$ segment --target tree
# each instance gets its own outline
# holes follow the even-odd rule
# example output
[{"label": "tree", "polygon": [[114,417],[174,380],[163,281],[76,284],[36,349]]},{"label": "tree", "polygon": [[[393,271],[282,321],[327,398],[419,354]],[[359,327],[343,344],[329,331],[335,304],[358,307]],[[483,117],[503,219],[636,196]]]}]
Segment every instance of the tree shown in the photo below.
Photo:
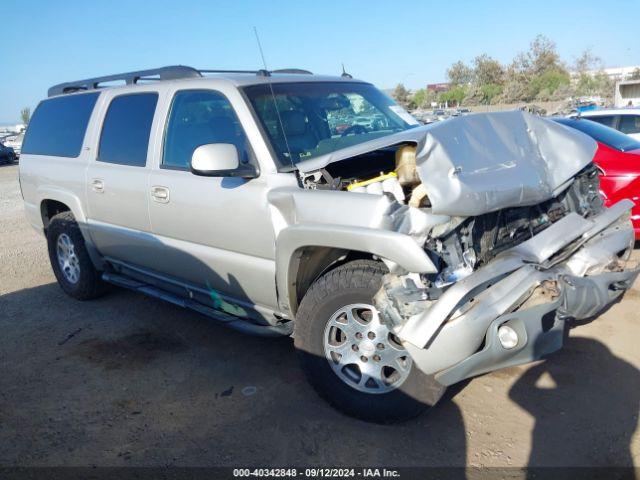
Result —
[{"label": "tree", "polygon": [[533,76],[542,75],[549,71],[567,72],[556,50],[556,44],[543,35],[539,35],[531,42],[529,51],[527,55],[528,59],[528,63]]},{"label": "tree", "polygon": [[579,96],[599,96],[610,100],[613,96],[615,83],[607,74],[602,71],[599,71],[592,75],[586,74],[581,74],[575,87],[575,93]]},{"label": "tree", "polygon": [[439,99],[441,103],[447,102],[448,106],[460,106],[465,98],[467,94],[467,87],[460,85],[456,85],[449,90],[440,94]]},{"label": "tree", "polygon": [[423,88],[415,91],[411,99],[409,106],[413,109],[420,108],[425,104],[427,95],[427,90]]},{"label": "tree", "polygon": [[635,68],[633,72],[630,74],[629,79],[632,80],[640,80],[640,68]]},{"label": "tree", "polygon": [[503,91],[502,86],[494,83],[485,84],[480,86],[480,90],[482,98],[482,103],[486,104],[490,104],[494,98],[498,97]]},{"label": "tree", "polygon": [[401,82],[395,88],[392,94],[392,96],[396,101],[399,104],[403,106],[408,106],[409,100],[409,92]]},{"label": "tree", "polygon": [[576,59],[574,67],[578,75],[574,90],[576,95],[581,96],[599,96],[610,100],[613,96],[615,82],[602,70],[603,66],[602,60],[592,53],[591,49],[587,49]]},{"label": "tree", "polygon": [[479,86],[493,84],[500,84],[503,82],[504,70],[501,64],[496,60],[486,54],[478,55],[473,61],[474,67],[474,83]]},{"label": "tree", "polygon": [[502,100],[507,103],[520,101],[528,97],[529,93],[529,84],[531,80],[531,67],[528,55],[525,53],[519,53],[507,68],[504,75],[505,80],[503,87]]},{"label": "tree", "polygon": [[453,64],[447,69],[446,74],[447,78],[452,85],[467,85],[473,81],[474,74],[473,69],[468,66],[462,61],[458,61]]},{"label": "tree", "polygon": [[30,120],[30,108],[28,107],[26,107],[21,110],[21,118],[22,122],[25,126],[28,125],[28,124]]},{"label": "tree", "polygon": [[578,74],[585,74],[590,71],[597,70],[602,68],[602,62],[600,58],[593,54],[592,50],[588,48],[575,60],[574,69]]},{"label": "tree", "polygon": [[562,85],[570,85],[570,79],[569,74],[563,71],[550,69],[539,75],[533,77],[529,83],[529,89],[528,96],[530,99],[537,98],[541,100],[550,100]]}]

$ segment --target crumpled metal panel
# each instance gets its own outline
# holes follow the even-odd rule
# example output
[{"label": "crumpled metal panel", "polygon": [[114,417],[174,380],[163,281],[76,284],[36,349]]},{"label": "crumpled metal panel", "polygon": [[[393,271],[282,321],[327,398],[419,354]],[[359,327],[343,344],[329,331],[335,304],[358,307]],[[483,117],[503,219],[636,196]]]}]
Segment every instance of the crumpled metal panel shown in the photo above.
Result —
[{"label": "crumpled metal panel", "polygon": [[417,144],[417,166],[419,175],[428,192],[434,214],[457,216],[474,216],[504,208],[537,204],[559,194],[559,188],[592,161],[597,145],[595,141],[583,133],[547,119],[520,111],[480,113],[455,118],[372,140],[301,162],[296,167],[305,174],[333,163],[386,147],[406,143]]},{"label": "crumpled metal panel", "polygon": [[504,208],[536,204],[551,198],[563,184],[592,161],[597,145],[595,141],[583,133],[543,118],[519,111],[507,111],[465,116],[436,124],[426,131],[425,137],[418,146],[417,159],[418,173],[427,190],[433,213],[466,216],[474,216]]}]

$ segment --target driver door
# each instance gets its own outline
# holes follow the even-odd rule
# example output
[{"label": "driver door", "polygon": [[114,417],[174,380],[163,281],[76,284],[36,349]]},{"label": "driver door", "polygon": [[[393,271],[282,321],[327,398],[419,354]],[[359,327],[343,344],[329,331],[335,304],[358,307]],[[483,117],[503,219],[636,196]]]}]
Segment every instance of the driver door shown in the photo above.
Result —
[{"label": "driver door", "polygon": [[158,163],[152,170],[150,176],[151,198],[148,206],[153,233],[159,243],[163,273],[190,284],[256,305],[276,307],[275,276],[275,240],[266,199],[267,187],[265,179],[260,177],[247,180],[235,177],[202,177],[190,173],[190,161],[194,150],[201,145],[220,143],[233,144],[238,151],[241,163],[254,162],[248,140],[230,102],[222,93],[211,90],[179,90],[174,93],[166,123],[164,139]]}]

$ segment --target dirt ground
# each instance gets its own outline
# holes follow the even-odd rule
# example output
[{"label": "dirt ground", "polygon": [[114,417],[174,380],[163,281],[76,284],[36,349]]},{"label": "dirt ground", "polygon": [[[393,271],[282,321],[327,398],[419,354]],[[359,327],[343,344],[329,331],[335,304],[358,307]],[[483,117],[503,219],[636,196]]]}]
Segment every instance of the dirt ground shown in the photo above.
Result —
[{"label": "dirt ground", "polygon": [[596,321],[573,330],[566,348],[545,361],[481,376],[454,390],[429,414],[400,425],[382,426],[364,423],[339,414],[316,396],[298,367],[291,340],[254,338],[223,328],[208,319],[166,303],[118,289],[92,302],[77,302],[61,293],[50,269],[44,241],[25,221],[15,165],[0,168],[0,466],[100,465],[189,466],[379,465],[384,466],[579,466],[640,465],[640,435],[637,430],[640,389],[640,290],[637,286]]}]

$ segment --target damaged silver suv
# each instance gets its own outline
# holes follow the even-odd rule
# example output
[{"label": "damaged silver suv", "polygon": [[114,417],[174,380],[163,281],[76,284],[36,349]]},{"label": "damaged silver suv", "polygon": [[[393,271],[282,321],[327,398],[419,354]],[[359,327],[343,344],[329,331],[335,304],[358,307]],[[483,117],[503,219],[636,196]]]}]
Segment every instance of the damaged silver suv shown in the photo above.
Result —
[{"label": "damaged silver suv", "polygon": [[447,386],[482,373],[535,360],[562,347],[567,327],[575,319],[592,318],[630,287],[639,270],[628,261],[634,240],[627,199],[606,210],[599,195],[598,172],[591,162],[597,144],[586,135],[553,122],[517,111],[470,115],[423,127],[372,85],[347,77],[321,77],[300,70],[243,72],[200,70],[179,66],[83,80],[53,86],[32,117],[22,148],[20,178],[28,219],[46,236],[52,268],[63,291],[80,300],[95,298],[111,283],[200,312],[238,330],[261,335],[292,335],[305,373],[320,395],[345,413],[370,421],[389,422],[411,418],[437,402]]}]

